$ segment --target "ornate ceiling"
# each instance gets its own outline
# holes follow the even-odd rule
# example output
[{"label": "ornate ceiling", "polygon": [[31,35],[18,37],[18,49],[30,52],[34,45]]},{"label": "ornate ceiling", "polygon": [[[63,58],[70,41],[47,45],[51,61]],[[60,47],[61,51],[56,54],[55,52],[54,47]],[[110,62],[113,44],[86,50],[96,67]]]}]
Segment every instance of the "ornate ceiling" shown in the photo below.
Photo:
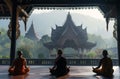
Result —
[{"label": "ornate ceiling", "polygon": [[[98,6],[101,10],[106,18],[107,16],[108,18],[108,14],[110,18],[115,18],[116,16],[116,5],[120,5],[116,3],[118,3],[118,0],[17,0],[18,8],[20,13],[19,14],[20,17],[25,16],[29,16],[30,13],[34,7],[43,7],[41,8],[50,7],[52,8],[46,8],[49,9],[55,9],[55,7],[64,7],[62,8],[68,7],[73,8],[73,6],[76,10],[76,7],[86,7],[84,6],[89,7],[91,7]],[[14,0],[0,0],[0,17],[5,18],[9,17],[11,16],[12,2]]]}]

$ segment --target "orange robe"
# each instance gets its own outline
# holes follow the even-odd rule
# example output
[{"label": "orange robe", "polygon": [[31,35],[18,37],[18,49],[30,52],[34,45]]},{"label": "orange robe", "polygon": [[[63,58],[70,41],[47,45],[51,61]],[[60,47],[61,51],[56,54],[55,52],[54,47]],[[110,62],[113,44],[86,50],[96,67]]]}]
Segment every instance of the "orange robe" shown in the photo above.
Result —
[{"label": "orange robe", "polygon": [[[100,60],[99,66],[98,68],[92,69],[94,70],[92,71],[100,75],[108,76],[112,76],[114,71],[113,68],[112,60],[111,59],[107,57],[108,58],[104,58]],[[99,68],[100,67],[101,65],[101,68]]]},{"label": "orange robe", "polygon": [[14,61],[12,66],[9,68],[8,72],[12,75],[21,75],[25,74],[30,71],[30,68],[28,67],[26,67],[26,59],[24,58],[16,58],[18,59],[14,59],[16,60]]}]

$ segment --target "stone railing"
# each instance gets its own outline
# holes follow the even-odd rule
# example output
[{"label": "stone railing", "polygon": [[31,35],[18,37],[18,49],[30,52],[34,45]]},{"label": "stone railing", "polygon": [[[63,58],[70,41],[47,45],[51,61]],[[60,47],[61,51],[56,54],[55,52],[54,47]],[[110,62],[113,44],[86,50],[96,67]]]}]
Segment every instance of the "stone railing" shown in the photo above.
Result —
[{"label": "stone railing", "polygon": [[[67,64],[70,65],[75,65],[78,66],[76,65],[81,66],[94,66],[98,65],[100,59],[67,59]],[[54,59],[27,59],[27,64],[30,65],[53,65],[54,63]],[[9,65],[10,61],[9,59],[0,59],[0,65]],[[114,67],[115,66],[119,65],[118,64],[118,59],[112,59]]]}]

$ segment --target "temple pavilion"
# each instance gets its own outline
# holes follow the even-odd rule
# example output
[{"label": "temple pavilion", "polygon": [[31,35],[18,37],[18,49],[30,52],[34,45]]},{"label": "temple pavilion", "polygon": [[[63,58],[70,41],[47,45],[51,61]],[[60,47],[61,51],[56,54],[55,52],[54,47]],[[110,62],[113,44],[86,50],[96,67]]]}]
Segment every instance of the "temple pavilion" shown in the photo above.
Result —
[{"label": "temple pavilion", "polygon": [[56,25],[56,29],[53,29],[52,27],[51,38],[52,41],[44,44],[44,46],[48,48],[49,50],[53,50],[54,48],[57,49],[63,49],[68,47],[69,49],[69,47],[82,52],[85,50],[91,50],[94,46],[95,48],[96,44],[91,42],[88,42],[87,28],[83,29],[82,26],[83,25],[77,26],[76,26],[72,19],[70,12],[69,14],[68,12],[67,17],[65,23],[64,22],[63,26],[60,26]]}]

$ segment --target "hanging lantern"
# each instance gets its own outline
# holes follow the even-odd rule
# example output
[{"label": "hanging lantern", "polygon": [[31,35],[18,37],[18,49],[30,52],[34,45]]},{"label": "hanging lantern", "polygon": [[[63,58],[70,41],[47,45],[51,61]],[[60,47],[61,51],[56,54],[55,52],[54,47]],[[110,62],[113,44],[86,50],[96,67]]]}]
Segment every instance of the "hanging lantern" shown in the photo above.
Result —
[{"label": "hanging lantern", "polygon": [[[8,26],[9,30],[8,28],[7,34],[10,39],[12,38],[12,32],[11,21],[10,24]],[[20,35],[20,32],[19,27],[20,27],[19,23],[17,23],[16,28],[16,38],[17,40]]]}]

